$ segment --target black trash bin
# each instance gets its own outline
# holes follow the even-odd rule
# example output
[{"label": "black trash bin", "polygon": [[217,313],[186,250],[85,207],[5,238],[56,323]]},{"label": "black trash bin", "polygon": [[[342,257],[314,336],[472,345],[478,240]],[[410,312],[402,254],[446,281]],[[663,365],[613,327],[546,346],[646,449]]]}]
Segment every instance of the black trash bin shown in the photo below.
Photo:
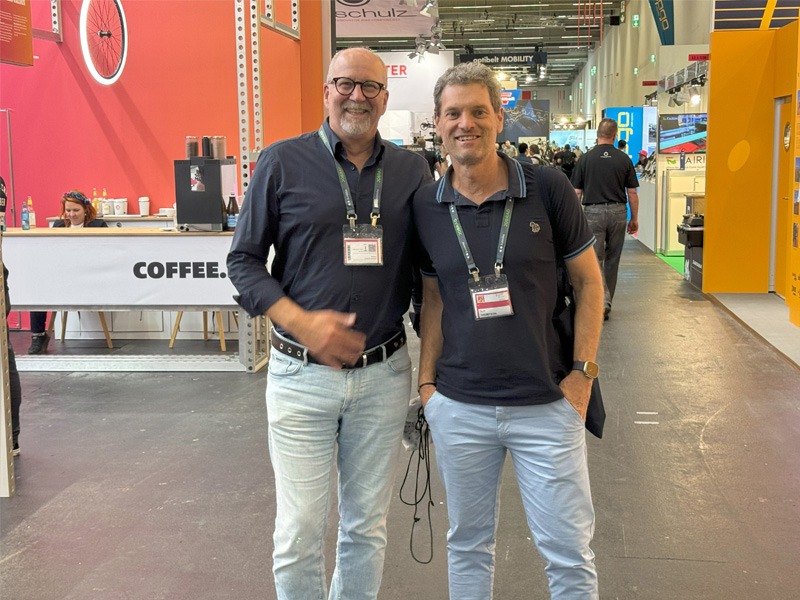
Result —
[{"label": "black trash bin", "polygon": [[685,245],[684,264],[684,278],[697,288],[702,289],[703,259],[704,215],[695,214],[688,214],[684,215],[683,222],[677,226],[678,236],[679,243]]}]

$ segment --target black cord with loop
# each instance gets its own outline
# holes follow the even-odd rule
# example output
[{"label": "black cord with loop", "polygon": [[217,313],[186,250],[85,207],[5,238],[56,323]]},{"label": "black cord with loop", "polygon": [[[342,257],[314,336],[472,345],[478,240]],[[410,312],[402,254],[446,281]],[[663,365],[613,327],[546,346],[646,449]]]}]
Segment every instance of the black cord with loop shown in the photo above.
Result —
[{"label": "black cord with loop", "polygon": [[[414,515],[410,538],[410,551],[413,559],[417,562],[423,564],[429,564],[433,557],[433,534],[431,518],[431,508],[434,504],[431,493],[430,470],[430,434],[429,427],[424,415],[424,409],[420,406],[415,428],[419,433],[418,448],[411,453],[400,490],[400,498],[403,503],[409,506],[414,506]],[[428,498],[427,505],[427,517],[429,526],[430,542],[430,555],[427,560],[421,560],[415,555],[414,546],[414,539],[415,527],[421,519],[418,515],[419,504],[424,501],[426,494]],[[417,455],[416,472],[413,503],[403,498],[403,494],[415,454]],[[420,494],[419,488],[420,483],[419,478],[421,465],[425,468],[424,487]]]}]

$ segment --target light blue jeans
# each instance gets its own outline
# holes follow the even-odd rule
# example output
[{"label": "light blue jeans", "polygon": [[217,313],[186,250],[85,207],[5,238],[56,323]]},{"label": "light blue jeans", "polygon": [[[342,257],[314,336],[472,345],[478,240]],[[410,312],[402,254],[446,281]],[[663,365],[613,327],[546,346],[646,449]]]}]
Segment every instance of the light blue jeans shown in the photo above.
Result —
[{"label": "light blue jeans", "polygon": [[455,401],[437,392],[427,402],[425,411],[435,446],[438,468],[445,487],[450,528],[447,536],[450,600],[491,600],[495,565],[495,550],[501,476],[507,451],[511,455],[529,527],[539,552],[545,560],[552,600],[597,600],[599,596],[594,554],[589,546],[594,530],[594,513],[590,491],[583,420],[565,399],[542,405],[506,407],[473,405]]},{"label": "light blue jeans", "polygon": [[[270,455],[275,477],[277,510],[274,537],[273,569],[278,600],[366,600],[375,600],[381,584],[387,534],[386,520],[410,395],[411,363],[405,346],[396,352],[386,361],[362,369],[339,370],[290,358],[272,349],[266,390]],[[327,527],[334,456],[338,470],[339,522],[336,565],[327,596],[323,541]]]}]

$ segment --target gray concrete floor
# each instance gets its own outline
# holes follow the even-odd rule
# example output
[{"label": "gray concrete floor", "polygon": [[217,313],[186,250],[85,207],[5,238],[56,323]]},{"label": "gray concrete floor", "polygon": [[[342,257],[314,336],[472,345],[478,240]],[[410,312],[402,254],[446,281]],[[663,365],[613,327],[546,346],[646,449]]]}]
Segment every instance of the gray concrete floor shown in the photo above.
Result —
[{"label": "gray concrete floor", "polygon": [[[800,587],[800,470],[800,371],[639,244],[631,240],[625,250],[614,308],[604,330],[600,358],[608,418],[604,440],[589,439],[590,468],[598,523],[594,543],[603,599],[681,599],[770,600],[796,598]],[[7,600],[257,600],[274,600],[270,558],[274,500],[265,433],[264,376],[226,373],[23,373],[22,455],[16,459],[16,496],[0,500],[0,595]],[[413,561],[408,550],[413,510],[396,499],[389,514],[389,544],[381,599],[446,599],[445,498],[433,473],[433,561],[425,566]],[[511,467],[506,468],[498,539],[495,599],[510,600],[548,597],[545,578],[526,526]],[[426,555],[428,540],[423,518],[414,536],[417,555]],[[15,347],[23,353],[28,339],[14,339]],[[398,488],[405,469],[406,454],[398,468]],[[335,539],[333,531],[328,536],[329,555]]]}]

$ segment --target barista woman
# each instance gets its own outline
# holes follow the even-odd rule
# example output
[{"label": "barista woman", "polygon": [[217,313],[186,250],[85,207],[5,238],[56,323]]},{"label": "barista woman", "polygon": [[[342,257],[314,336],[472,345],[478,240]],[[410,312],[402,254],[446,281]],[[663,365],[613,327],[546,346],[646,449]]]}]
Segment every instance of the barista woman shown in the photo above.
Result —
[{"label": "barista woman", "polygon": [[[61,201],[62,205],[60,220],[53,223],[53,227],[69,227],[73,228],[92,227],[109,227],[104,220],[96,218],[96,211],[88,197],[80,191],[72,190],[64,194]],[[28,350],[28,354],[40,354],[46,352],[50,337],[46,331],[47,312],[31,312],[30,317],[32,337],[31,345]]]}]

